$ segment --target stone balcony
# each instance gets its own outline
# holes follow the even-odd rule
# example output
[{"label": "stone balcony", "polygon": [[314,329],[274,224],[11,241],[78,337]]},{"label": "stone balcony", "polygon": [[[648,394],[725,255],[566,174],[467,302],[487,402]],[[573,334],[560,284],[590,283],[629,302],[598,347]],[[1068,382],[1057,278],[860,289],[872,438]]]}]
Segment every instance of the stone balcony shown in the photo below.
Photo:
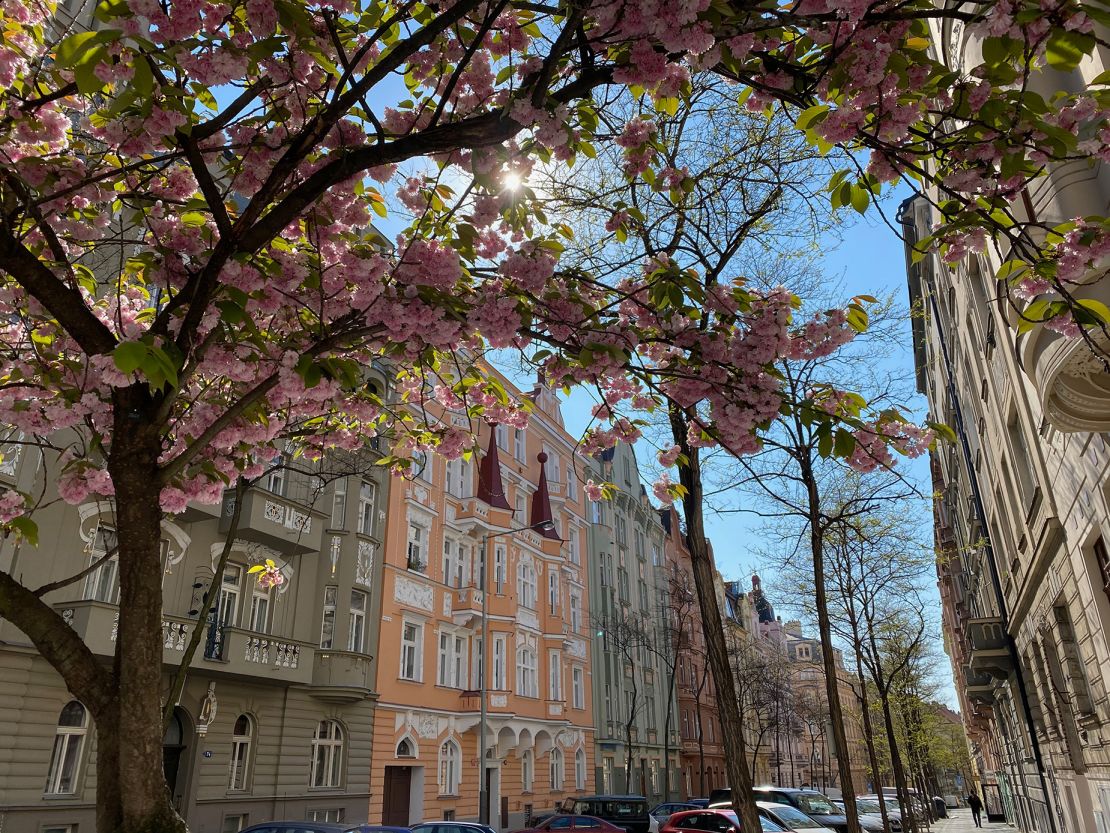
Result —
[{"label": "stone balcony", "polygon": [[[55,609],[63,619],[83,640],[93,653],[102,656],[114,656],[118,631],[118,609],[116,605],[93,600],[79,600],[55,604]],[[185,617],[164,616],[162,624],[163,662],[172,665],[179,665],[196,621]]]},{"label": "stone balcony", "polygon": [[969,660],[969,668],[972,675],[985,675],[1005,680],[1013,670],[1012,661],[1005,632],[999,617],[980,617],[967,620],[966,631],[970,645]]},{"label": "stone balcony", "polygon": [[965,689],[969,700],[974,704],[991,705],[995,702],[995,681],[989,674],[975,672],[969,667],[964,667],[964,674]]},{"label": "stone balcony", "polygon": [[[236,534],[237,538],[262,544],[285,553],[321,552],[324,516],[297,502],[257,489],[252,489],[245,494]],[[219,526],[220,533],[229,532],[234,507],[235,496],[229,492],[224,498]]]},{"label": "stone balcony", "polygon": [[365,654],[344,651],[324,650],[316,650],[313,665],[310,693],[318,699],[339,703],[356,702],[370,696],[373,682],[370,676],[371,666],[371,657]]}]

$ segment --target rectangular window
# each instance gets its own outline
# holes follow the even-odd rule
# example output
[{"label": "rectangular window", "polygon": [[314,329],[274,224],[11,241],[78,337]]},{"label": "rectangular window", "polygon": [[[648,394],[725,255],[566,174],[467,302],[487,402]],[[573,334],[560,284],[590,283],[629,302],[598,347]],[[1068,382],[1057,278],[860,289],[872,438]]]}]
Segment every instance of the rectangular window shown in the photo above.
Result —
[{"label": "rectangular window", "polygon": [[605,713],[605,717],[607,721],[613,721],[612,694],[611,685],[607,683],[604,687]]},{"label": "rectangular window", "polygon": [[639,529],[635,530],[634,540],[635,554],[637,558],[642,560],[645,554],[644,541],[644,537],[643,532]]},{"label": "rectangular window", "polygon": [[602,792],[606,794],[612,793],[613,787],[614,759],[611,756],[603,758],[602,777]]},{"label": "rectangular window", "polygon": [[485,658],[484,643],[481,637],[475,637],[473,653],[472,684],[472,689],[480,689],[483,685],[483,676],[485,673]]},{"label": "rectangular window", "polygon": [[585,709],[584,686],[584,680],[583,669],[579,666],[572,666],[572,704],[575,709]]},{"label": "rectangular window", "polygon": [[636,694],[631,690],[625,690],[626,700],[626,705],[627,715],[635,720],[636,710]]},{"label": "rectangular window", "polygon": [[444,537],[443,546],[442,575],[442,581],[445,586],[452,587],[456,587],[460,585],[454,584],[455,542],[449,538]]},{"label": "rectangular window", "polygon": [[447,490],[450,495],[460,498],[470,497],[471,488],[470,465],[468,461],[460,457],[454,460],[449,460],[446,465],[447,481]]},{"label": "rectangular window", "polygon": [[270,625],[271,591],[268,587],[265,591],[255,583],[252,595],[249,630],[260,633],[269,633]]},{"label": "rectangular window", "polygon": [[1093,547],[1102,585],[1103,590],[1109,601],[1110,599],[1110,558],[1104,538],[1100,536],[1095,542]]},{"label": "rectangular window", "polygon": [[646,697],[646,719],[647,727],[650,731],[656,729],[656,723],[655,702],[654,697],[649,694]]},{"label": "rectangular window", "polygon": [[504,451],[509,451],[509,429],[507,425],[501,424],[496,424],[496,438],[498,448]]},{"label": "rectangular window", "polygon": [[580,564],[579,542],[580,530],[575,526],[568,526],[568,538],[567,542],[568,548],[568,556],[570,563],[576,565]]},{"label": "rectangular window", "polygon": [[551,569],[548,574],[549,594],[549,608],[551,613],[554,614],[558,611],[559,605],[559,597],[558,574],[555,569]]},{"label": "rectangular window", "polygon": [[89,599],[115,604],[118,602],[118,544],[116,530],[102,525],[97,527],[92,546],[90,557],[90,565],[105,557],[108,553],[112,553],[86,580],[85,596]]},{"label": "rectangular window", "polygon": [[526,460],[526,436],[525,429],[518,428],[514,430],[514,455],[517,460],[522,462]]},{"label": "rectangular window", "polygon": [[217,602],[217,621],[220,625],[237,626],[238,606],[242,568],[236,565],[227,564],[223,574],[220,592]]},{"label": "rectangular window", "polygon": [[507,689],[506,680],[506,637],[503,635],[497,635],[493,637],[492,672],[492,690],[503,691]]},{"label": "rectangular window", "polygon": [[426,544],[427,530],[423,527],[410,521],[407,548],[407,569],[422,573],[426,572],[427,567],[426,550]]},{"label": "rectangular window", "polygon": [[523,487],[517,487],[515,495],[515,519],[517,523],[522,525],[527,522],[528,514],[527,508],[528,504],[528,496]]},{"label": "rectangular window", "polygon": [[221,833],[237,833],[245,828],[248,822],[248,816],[244,814],[225,815],[221,828]]},{"label": "rectangular window", "polygon": [[653,566],[660,566],[660,550],[658,545],[653,543],[651,547],[651,552],[652,562]]},{"label": "rectangular window", "polygon": [[568,468],[567,485],[567,494],[569,499],[573,500],[577,500],[577,475],[573,468],[573,464]]},{"label": "rectangular window", "polygon": [[333,647],[335,624],[337,596],[338,588],[334,586],[325,586],[324,595],[320,645],[320,649],[329,649]]},{"label": "rectangular window", "polygon": [[549,652],[549,699],[553,701],[562,700],[562,679],[561,658],[559,652]]},{"label": "rectangular window", "polygon": [[334,482],[333,493],[333,504],[330,524],[330,528],[337,529],[343,529],[345,526],[345,518],[347,487],[347,482],[346,478],[339,478]]},{"label": "rectangular window", "polygon": [[601,503],[598,501],[590,501],[589,507],[590,519],[593,524],[601,524],[603,521],[603,513]]},{"label": "rectangular window", "polygon": [[423,625],[407,621],[403,623],[400,665],[400,678],[415,681],[422,681],[422,647]]},{"label": "rectangular window", "polygon": [[367,593],[352,589],[350,607],[350,629],[348,643],[348,650],[357,653],[363,653],[365,646],[365,629],[367,606]]},{"label": "rectangular window", "polygon": [[280,455],[271,462],[271,469],[267,477],[267,490],[274,494],[283,496],[285,492],[286,477],[285,460],[283,456]]},{"label": "rectangular window", "polygon": [[335,809],[326,809],[310,810],[308,816],[308,821],[338,823],[343,821],[345,815],[343,807]]},{"label": "rectangular window", "polygon": [[578,633],[581,628],[581,599],[578,591],[572,590],[569,595],[570,617],[570,626],[573,633]]},{"label": "rectangular window", "polygon": [[464,636],[448,632],[441,632],[439,636],[439,646],[437,672],[437,685],[455,688],[464,688],[466,680],[465,670],[466,666],[466,641]]},{"label": "rectangular window", "polygon": [[517,567],[518,583],[518,600],[520,605],[530,610],[536,610],[536,601],[537,585],[535,569],[528,564],[522,563]]},{"label": "rectangular window", "polygon": [[626,521],[623,516],[617,515],[616,518],[616,536],[618,544],[622,546],[627,546],[627,532]]},{"label": "rectangular window", "polygon": [[374,522],[374,505],[375,489],[373,484],[363,480],[360,485],[358,528],[358,532],[368,536],[373,534]]},{"label": "rectangular window", "polygon": [[494,592],[499,595],[503,594],[507,575],[507,552],[504,544],[497,544],[495,547],[494,582]]}]

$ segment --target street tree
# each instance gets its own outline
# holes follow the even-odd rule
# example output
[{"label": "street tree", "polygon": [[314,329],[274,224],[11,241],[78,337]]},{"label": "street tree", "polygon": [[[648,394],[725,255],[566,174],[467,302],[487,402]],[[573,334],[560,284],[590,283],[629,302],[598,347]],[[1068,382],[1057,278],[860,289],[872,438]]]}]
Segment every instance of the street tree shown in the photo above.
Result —
[{"label": "street tree", "polygon": [[[829,178],[833,203],[863,209],[887,183],[909,176],[933,190],[942,219],[934,241],[950,259],[996,235],[1014,254],[1009,280],[1022,292],[1051,288],[1061,300],[1028,314],[1088,340],[1101,312],[1073,300],[1070,283],[1092,266],[1108,240],[1102,220],[1065,228],[1022,214],[1020,193],[1059,162],[1102,155],[1078,130],[1107,131],[1103,87],[1045,98],[1032,91],[1047,67],[1069,72],[1104,42],[1093,28],[1107,13],[1097,1],[1021,9],[999,1],[938,9],[931,1],[751,6],[700,3],[352,2],[124,0],[9,0],[0,4],[0,316],[0,420],[57,465],[56,494],[74,504],[92,496],[111,500],[117,532],[121,605],[116,660],[103,668],[45,599],[0,572],[0,614],[17,624],[90,711],[98,727],[97,829],[130,833],[182,830],[162,787],[159,521],[195,501],[217,503],[232,482],[255,477],[290,443],[309,460],[387,433],[396,445],[383,463],[404,471],[416,449],[457,457],[473,445],[473,432],[416,418],[424,397],[487,422],[523,424],[527,416],[472,360],[486,345],[528,351],[552,384],[599,384],[613,401],[646,407],[677,398],[696,444],[712,441],[740,454],[790,396],[763,370],[795,350],[830,349],[862,323],[858,309],[832,311],[810,327],[792,326],[793,299],[664,262],[615,282],[560,267],[559,255],[574,229],[540,209],[526,180],[536,163],[568,164],[616,140],[624,150],[627,175],[682,192],[687,178],[667,165],[650,120],[631,118],[615,135],[599,127],[607,90],[648,95],[662,112],[680,111],[693,68],[735,80],[749,110],[781,110],[819,151],[840,144],[871,154],[864,172],[853,157]],[[952,71],[932,26],[955,20],[991,44],[980,67]],[[35,497],[9,489],[0,496],[0,524],[33,542]],[[362,369],[384,359],[396,362],[402,409],[367,388]],[[818,419],[902,435],[898,420],[815,412]],[[391,221],[383,190],[389,188],[412,214],[387,240],[373,225]],[[703,587],[704,535],[697,524],[691,536]],[[616,417],[609,437],[631,433]],[[710,648],[722,665],[723,643]]]}]

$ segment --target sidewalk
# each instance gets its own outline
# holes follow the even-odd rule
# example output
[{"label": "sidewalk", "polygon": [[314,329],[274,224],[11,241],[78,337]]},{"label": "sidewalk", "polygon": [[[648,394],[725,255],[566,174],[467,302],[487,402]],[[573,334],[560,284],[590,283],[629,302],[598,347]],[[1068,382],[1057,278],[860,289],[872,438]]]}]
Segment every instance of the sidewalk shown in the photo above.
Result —
[{"label": "sidewalk", "polygon": [[[965,808],[948,810],[949,818],[937,820],[931,827],[931,833],[976,833],[980,829],[975,827],[970,810]],[[983,830],[994,830],[999,831],[1016,829],[1003,822],[990,823],[986,819],[986,814],[984,810],[983,817]]]}]

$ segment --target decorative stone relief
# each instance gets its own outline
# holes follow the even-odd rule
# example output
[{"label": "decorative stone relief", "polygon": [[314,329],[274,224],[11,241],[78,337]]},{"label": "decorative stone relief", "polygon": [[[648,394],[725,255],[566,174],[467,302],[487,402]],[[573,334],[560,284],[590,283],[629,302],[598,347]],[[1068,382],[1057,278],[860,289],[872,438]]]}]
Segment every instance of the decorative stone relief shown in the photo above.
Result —
[{"label": "decorative stone relief", "polygon": [[394,600],[402,604],[421,609],[429,612],[433,612],[434,596],[433,589],[429,586],[398,575],[395,580],[394,591]]},{"label": "decorative stone relief", "polygon": [[61,614],[61,616],[65,624],[72,627],[74,616],[74,609],[64,609]]},{"label": "decorative stone relief", "polygon": [[503,694],[490,694],[490,706],[496,708],[506,708],[508,703],[507,695]]},{"label": "decorative stone relief", "polygon": [[444,594],[443,599],[443,615],[448,617],[452,615],[454,592],[448,589]]},{"label": "decorative stone relief", "polygon": [[417,735],[424,738],[433,739],[437,738],[439,734],[439,720],[434,714],[410,712],[407,717],[408,724],[413,732]]},{"label": "decorative stone relief", "polygon": [[586,658],[586,646],[584,640],[573,637],[565,641],[566,647],[566,651],[569,656],[582,659]]},{"label": "decorative stone relief", "polygon": [[340,536],[332,536],[330,544],[330,557],[331,571],[332,577],[336,575],[340,554],[342,540]]},{"label": "decorative stone relief", "polygon": [[358,554],[356,566],[356,575],[355,579],[356,583],[369,587],[371,584],[373,567],[374,551],[374,545],[370,542],[360,540],[358,544]]},{"label": "decorative stone relief", "polygon": [[534,629],[538,629],[539,624],[537,614],[533,611],[526,608],[519,608],[517,614],[517,621],[521,626]]}]

